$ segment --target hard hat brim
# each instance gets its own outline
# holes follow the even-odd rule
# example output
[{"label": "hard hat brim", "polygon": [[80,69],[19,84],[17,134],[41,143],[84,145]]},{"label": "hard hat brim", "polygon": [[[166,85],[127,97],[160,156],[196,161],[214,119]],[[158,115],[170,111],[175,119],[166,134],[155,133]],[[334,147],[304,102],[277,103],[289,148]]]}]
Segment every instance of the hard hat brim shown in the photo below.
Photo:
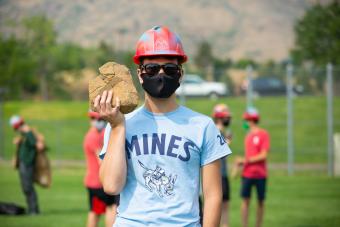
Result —
[{"label": "hard hat brim", "polygon": [[134,63],[138,65],[141,65],[140,58],[151,57],[175,57],[179,59],[179,63],[181,64],[186,62],[188,58],[186,55],[181,55],[177,53],[170,53],[168,52],[164,53],[160,52],[158,53],[153,52],[148,54],[148,53],[140,55],[135,55],[133,58]]}]

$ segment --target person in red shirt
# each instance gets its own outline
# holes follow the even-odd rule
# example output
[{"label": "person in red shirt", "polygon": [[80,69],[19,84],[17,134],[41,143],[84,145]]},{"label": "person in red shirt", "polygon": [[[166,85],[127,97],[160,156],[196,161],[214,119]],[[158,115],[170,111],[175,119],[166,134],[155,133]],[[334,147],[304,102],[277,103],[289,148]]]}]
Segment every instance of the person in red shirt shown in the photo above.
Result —
[{"label": "person in red shirt", "polygon": [[117,206],[119,202],[119,196],[114,196],[106,194],[103,190],[102,184],[99,179],[99,172],[100,164],[99,153],[103,145],[104,131],[106,125],[105,121],[101,119],[98,113],[89,111],[90,122],[91,126],[86,135],[83,144],[87,167],[84,182],[85,185],[88,190],[89,198],[90,210],[88,214],[87,227],[97,227],[100,215],[105,214],[105,225],[108,227],[113,225],[115,218]]},{"label": "person in red shirt", "polygon": [[264,213],[264,203],[266,191],[267,168],[266,161],[270,146],[270,140],[268,132],[258,126],[260,118],[258,111],[254,108],[248,108],[246,112],[243,115],[244,123],[244,127],[249,130],[245,139],[245,157],[238,157],[236,161],[238,165],[243,166],[242,177],[242,184],[241,191],[242,203],[241,207],[242,221],[243,226],[247,227],[248,225],[249,207],[252,187],[255,186],[257,191],[258,204],[257,208],[256,227],[261,227]]}]

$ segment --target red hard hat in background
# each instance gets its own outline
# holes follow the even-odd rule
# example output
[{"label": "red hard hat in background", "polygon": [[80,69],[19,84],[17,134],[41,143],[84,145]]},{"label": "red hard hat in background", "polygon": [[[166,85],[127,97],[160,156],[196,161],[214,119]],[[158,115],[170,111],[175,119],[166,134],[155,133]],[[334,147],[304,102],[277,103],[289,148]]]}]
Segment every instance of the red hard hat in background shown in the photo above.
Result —
[{"label": "red hard hat in background", "polygon": [[100,119],[100,117],[99,113],[89,110],[88,115],[88,117],[98,119]]},{"label": "red hard hat in background", "polygon": [[215,105],[215,106],[213,110],[213,117],[216,118],[226,118],[231,117],[231,114],[227,105],[223,104],[219,104]]},{"label": "red hard hat in background", "polygon": [[244,120],[259,120],[260,116],[256,108],[252,107],[248,107],[250,108],[246,108],[248,109],[244,112],[243,117]]},{"label": "red hard hat in background", "polygon": [[182,44],[180,38],[174,33],[170,31],[167,27],[163,26],[156,26],[151,29],[147,30],[140,38],[137,43],[136,52],[133,59],[136,64],[140,64],[140,57],[163,56],[171,56],[179,58],[179,63],[183,63],[187,61],[187,57],[184,52]]},{"label": "red hard hat in background", "polygon": [[11,126],[15,129],[18,129],[23,123],[24,125],[24,119],[21,117],[17,115],[15,115],[11,117],[9,122]]}]

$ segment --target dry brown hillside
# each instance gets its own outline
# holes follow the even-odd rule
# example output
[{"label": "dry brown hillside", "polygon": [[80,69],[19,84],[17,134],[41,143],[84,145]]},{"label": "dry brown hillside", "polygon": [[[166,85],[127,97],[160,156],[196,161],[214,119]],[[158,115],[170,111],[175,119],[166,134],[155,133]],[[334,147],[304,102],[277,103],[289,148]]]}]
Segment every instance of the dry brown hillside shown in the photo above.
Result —
[{"label": "dry brown hillside", "polygon": [[306,9],[316,2],[315,0],[203,0],[173,0],[169,1],[149,0],[103,0],[99,1],[89,0],[74,0],[70,1],[64,0],[57,1],[45,0],[21,0],[11,1],[2,0],[0,4],[0,31],[8,35],[12,29],[8,25],[10,21],[20,21],[21,18],[42,13],[54,20],[59,36],[59,41],[71,41],[85,46],[96,45],[99,41],[104,40],[112,44],[117,48],[133,50],[136,41],[143,31],[155,25],[167,25],[182,37],[185,48],[190,55],[194,54],[197,43],[203,40],[208,40],[213,46],[213,50],[216,55],[238,59],[248,57],[261,61],[269,59],[280,60],[285,59],[294,42],[293,29],[294,21],[303,15]]}]

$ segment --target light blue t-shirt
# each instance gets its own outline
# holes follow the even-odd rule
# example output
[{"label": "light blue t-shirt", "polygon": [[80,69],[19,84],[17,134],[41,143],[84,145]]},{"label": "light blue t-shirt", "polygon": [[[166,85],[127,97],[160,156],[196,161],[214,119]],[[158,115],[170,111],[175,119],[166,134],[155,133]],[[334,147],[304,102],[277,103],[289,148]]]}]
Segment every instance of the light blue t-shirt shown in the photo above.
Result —
[{"label": "light blue t-shirt", "polygon": [[[154,226],[160,227],[175,226],[199,226],[199,207],[198,202],[199,190],[200,168],[231,153],[230,149],[213,122],[210,118],[182,106],[178,107],[175,111],[164,114],[154,114],[142,107],[125,116],[126,120],[126,141],[127,175],[126,183],[120,195],[120,203],[116,220],[114,226],[119,227]],[[105,131],[104,144],[101,154],[101,159],[105,156],[111,129],[109,123]]]},{"label": "light blue t-shirt", "polygon": [[[224,177],[228,177],[228,167],[227,158],[225,157],[224,156],[221,160],[221,176]],[[223,134],[227,142],[228,142],[228,138],[230,141],[232,137],[232,134],[230,130],[228,130],[224,133],[225,132],[221,131],[221,134]]]}]

